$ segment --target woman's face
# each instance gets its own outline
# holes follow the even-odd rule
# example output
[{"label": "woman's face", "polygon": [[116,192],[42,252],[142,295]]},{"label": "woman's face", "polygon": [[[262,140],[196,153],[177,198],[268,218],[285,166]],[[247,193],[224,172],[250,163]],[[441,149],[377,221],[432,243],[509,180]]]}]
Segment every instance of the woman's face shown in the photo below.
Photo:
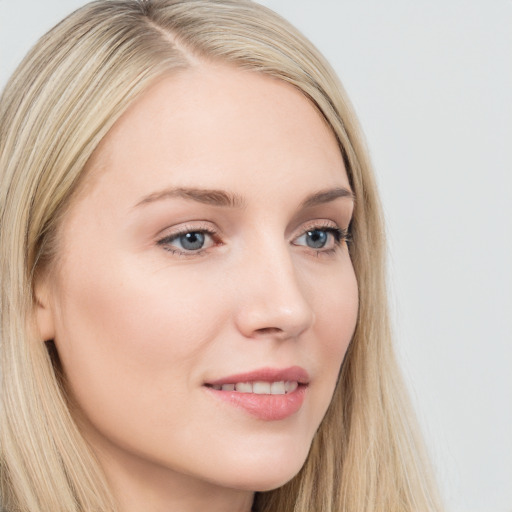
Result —
[{"label": "woman's face", "polygon": [[46,338],[55,338],[77,420],[115,486],[128,479],[178,480],[185,486],[200,482],[219,487],[247,491],[270,489],[282,485],[299,471],[332,397],[340,367],[356,324],[358,297],[356,279],[344,238],[354,207],[346,170],[335,138],[312,104],[291,86],[265,76],[226,67],[201,66],[162,79],[134,103],[106,137],[87,166],[85,182],[63,220],[60,232],[58,265],[37,287],[39,327]]}]

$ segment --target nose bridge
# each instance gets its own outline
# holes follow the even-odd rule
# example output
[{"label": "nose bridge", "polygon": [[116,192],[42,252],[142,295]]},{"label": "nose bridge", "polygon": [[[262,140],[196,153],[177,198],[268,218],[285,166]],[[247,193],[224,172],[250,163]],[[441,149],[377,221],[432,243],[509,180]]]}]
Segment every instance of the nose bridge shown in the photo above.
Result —
[{"label": "nose bridge", "polygon": [[264,335],[269,335],[285,338],[297,337],[314,323],[314,314],[305,292],[304,286],[300,281],[288,243],[282,238],[274,237],[273,239],[267,236],[264,242],[260,242],[257,249],[248,250],[249,254],[245,253],[242,258],[245,263],[241,267],[241,278],[238,297],[239,303],[237,318],[237,323],[240,330],[245,336],[252,337]]}]

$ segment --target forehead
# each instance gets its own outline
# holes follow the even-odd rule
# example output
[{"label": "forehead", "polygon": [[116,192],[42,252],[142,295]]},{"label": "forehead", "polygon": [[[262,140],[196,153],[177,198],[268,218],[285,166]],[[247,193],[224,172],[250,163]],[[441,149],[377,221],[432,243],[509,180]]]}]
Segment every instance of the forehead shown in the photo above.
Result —
[{"label": "forehead", "polygon": [[349,186],[339,147],[332,130],[313,104],[298,90],[289,84],[259,73],[222,66],[204,66],[183,70],[161,79],[149,89],[124,113],[104,139],[91,159],[87,170],[93,182],[100,181],[119,190],[130,183],[132,191],[142,194],[158,187],[172,186],[195,186],[199,183],[204,187],[239,189],[242,194],[266,182],[278,187],[298,187],[303,180],[323,179],[321,186]]}]

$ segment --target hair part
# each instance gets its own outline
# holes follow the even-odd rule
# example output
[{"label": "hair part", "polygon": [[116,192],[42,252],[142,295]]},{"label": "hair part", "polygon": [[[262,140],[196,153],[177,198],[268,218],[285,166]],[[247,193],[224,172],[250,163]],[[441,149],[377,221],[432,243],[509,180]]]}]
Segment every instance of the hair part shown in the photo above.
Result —
[{"label": "hair part", "polygon": [[394,355],[386,306],[384,229],[377,191],[364,140],[345,92],[326,60],[296,29],[270,10],[248,0],[97,0],[76,11],[43,37],[27,56],[9,82],[0,100],[0,326],[2,397],[0,471],[1,506],[7,511],[40,512],[114,512],[116,507],[102,471],[73,420],[58,367],[58,357],[53,346],[41,342],[34,326],[34,279],[58,260],[58,228],[67,208],[84,180],[84,168],[102,139],[127,108],[160,77],[206,62],[219,63],[267,75],[291,84],[312,101],[336,135],[356,199],[350,249],[359,289],[359,312],[355,334],[346,355],[333,400],[314,439],[308,459],[299,474],[281,488],[256,495],[255,510],[289,512],[437,511],[441,509]]}]

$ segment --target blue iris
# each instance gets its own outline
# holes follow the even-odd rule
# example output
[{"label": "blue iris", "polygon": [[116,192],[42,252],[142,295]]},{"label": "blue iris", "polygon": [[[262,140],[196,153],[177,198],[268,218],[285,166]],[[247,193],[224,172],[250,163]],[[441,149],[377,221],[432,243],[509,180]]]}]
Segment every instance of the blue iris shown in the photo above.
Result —
[{"label": "blue iris", "polygon": [[183,249],[192,251],[194,250],[198,250],[202,248],[205,242],[205,234],[200,232],[190,232],[179,236],[179,241]]},{"label": "blue iris", "polygon": [[324,230],[313,230],[306,232],[306,244],[310,247],[316,249],[322,248],[326,245],[328,238],[328,233]]}]

